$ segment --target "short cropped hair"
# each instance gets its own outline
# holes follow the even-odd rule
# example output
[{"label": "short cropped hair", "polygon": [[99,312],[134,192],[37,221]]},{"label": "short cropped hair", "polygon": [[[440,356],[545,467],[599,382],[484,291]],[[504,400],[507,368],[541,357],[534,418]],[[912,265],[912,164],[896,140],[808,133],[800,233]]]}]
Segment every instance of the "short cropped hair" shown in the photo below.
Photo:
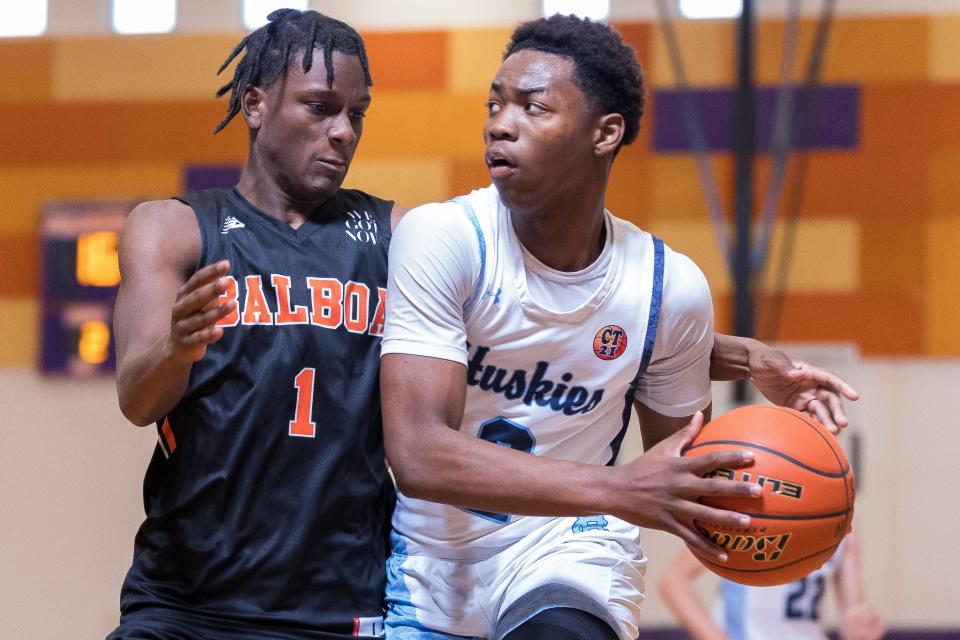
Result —
[{"label": "short cropped hair", "polygon": [[550,53],[570,59],[574,65],[574,82],[594,107],[602,113],[620,113],[625,121],[625,130],[621,145],[629,145],[636,139],[645,102],[643,73],[634,49],[625,43],[621,35],[607,24],[571,16],[555,15],[523,23],[514,30],[503,59],[519,51],[529,49]]}]

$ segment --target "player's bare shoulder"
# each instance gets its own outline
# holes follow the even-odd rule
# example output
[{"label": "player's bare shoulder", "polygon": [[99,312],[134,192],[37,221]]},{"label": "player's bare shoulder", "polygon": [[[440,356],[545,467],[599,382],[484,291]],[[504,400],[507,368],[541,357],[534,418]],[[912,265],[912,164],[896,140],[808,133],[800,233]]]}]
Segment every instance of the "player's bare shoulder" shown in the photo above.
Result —
[{"label": "player's bare shoulder", "polygon": [[194,212],[189,205],[174,199],[145,201],[132,210],[126,221],[121,235],[119,249],[122,272],[131,269],[136,265],[155,268],[171,269],[187,274],[195,268],[201,252],[201,237],[199,225]]}]

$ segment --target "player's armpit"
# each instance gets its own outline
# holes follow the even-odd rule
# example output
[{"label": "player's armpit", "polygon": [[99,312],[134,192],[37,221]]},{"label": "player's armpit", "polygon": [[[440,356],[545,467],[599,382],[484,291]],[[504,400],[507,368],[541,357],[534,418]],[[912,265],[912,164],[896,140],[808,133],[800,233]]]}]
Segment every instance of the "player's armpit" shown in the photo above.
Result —
[{"label": "player's armpit", "polygon": [[[691,423],[691,416],[671,417],[662,414],[650,408],[641,402],[635,400],[634,405],[637,412],[644,448],[648,450],[663,440],[671,436]],[[702,412],[705,424],[711,419],[712,405],[708,405]]]},{"label": "player's armpit", "polygon": [[400,221],[403,217],[410,209],[395,202],[393,205],[391,212],[391,230],[395,230]]}]

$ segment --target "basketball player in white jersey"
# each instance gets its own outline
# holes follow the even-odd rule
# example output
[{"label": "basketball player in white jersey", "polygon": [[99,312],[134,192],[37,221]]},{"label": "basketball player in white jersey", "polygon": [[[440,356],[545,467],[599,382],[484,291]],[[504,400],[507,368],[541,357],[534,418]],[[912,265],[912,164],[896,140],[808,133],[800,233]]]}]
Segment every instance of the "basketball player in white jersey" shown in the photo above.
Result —
[{"label": "basketball player in white jersey", "polygon": [[711,616],[700,597],[694,582],[706,569],[685,547],[664,571],[660,584],[660,592],[677,619],[695,640],[827,640],[828,636],[821,615],[822,601],[826,591],[831,591],[836,604],[841,640],[879,640],[886,630],[877,613],[865,598],[860,556],[860,543],[856,533],[850,533],[835,553],[823,566],[800,580],[783,585],[768,587],[751,587],[720,579],[718,597]]},{"label": "basketball player in white jersey", "polygon": [[[692,525],[693,518],[746,527],[747,517],[698,504],[704,495],[757,495],[756,484],[702,478],[711,469],[749,464],[750,452],[728,452],[687,460],[678,453],[696,433],[710,407],[710,356],[714,343],[710,292],[702,273],[689,259],[604,209],[604,192],[615,155],[636,137],[643,104],[642,76],[633,51],[606,25],[557,16],[519,26],[492,85],[484,134],[493,185],[451,202],[415,208],[399,225],[391,242],[388,315],[383,347],[381,384],[386,448],[401,494],[394,517],[393,555],[388,566],[387,637],[400,639],[495,638],[499,640],[636,638],[646,559],[638,542],[638,525],[672,532],[703,553],[725,561],[723,551],[701,538]],[[630,465],[613,467],[632,408],[639,410],[646,454]]]}]

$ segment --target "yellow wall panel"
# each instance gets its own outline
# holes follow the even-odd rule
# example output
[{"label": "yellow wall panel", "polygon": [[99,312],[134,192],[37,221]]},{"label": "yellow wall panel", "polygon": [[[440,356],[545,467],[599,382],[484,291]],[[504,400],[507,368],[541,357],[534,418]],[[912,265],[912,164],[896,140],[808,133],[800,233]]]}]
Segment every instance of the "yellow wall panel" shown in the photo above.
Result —
[{"label": "yellow wall panel", "polygon": [[[775,85],[780,82],[785,30],[785,21],[764,20],[757,24],[755,71],[757,82],[766,85]],[[791,77],[798,81],[803,78],[806,68],[806,64],[816,32],[816,22],[811,20],[800,20]],[[730,65],[735,64],[732,59]]]},{"label": "yellow wall panel", "polygon": [[731,287],[729,274],[718,247],[712,226],[706,220],[698,221],[659,217],[651,217],[645,229],[661,238],[673,249],[690,257],[704,273],[709,283],[711,290],[715,295],[729,291]]},{"label": "yellow wall panel", "polygon": [[[734,22],[726,20],[675,20],[674,25],[682,55],[686,76],[691,85],[728,85],[733,82],[735,69]],[[658,23],[653,30],[650,51],[650,60],[640,60],[648,70],[649,80],[661,88],[676,86],[675,78],[662,28]]]},{"label": "yellow wall panel", "polygon": [[421,92],[399,93],[386,92],[377,96],[366,120],[361,152],[367,158],[423,156],[482,160],[484,149],[482,138],[482,129],[486,114],[484,103],[486,95],[451,94],[435,92]]},{"label": "yellow wall panel", "polygon": [[[926,18],[909,18],[898,16],[894,18],[860,19],[836,19],[831,27],[821,78],[827,82],[893,82],[923,80],[927,78],[928,50],[928,27]],[[758,23],[756,43],[757,52],[755,73],[759,83],[770,85],[780,81],[785,23],[781,21],[766,20]],[[817,29],[817,20],[803,19],[799,26],[792,76],[795,80],[803,80]],[[731,56],[730,67],[734,64]]]},{"label": "yellow wall panel", "polygon": [[955,15],[930,16],[929,57],[929,79],[938,82],[948,82],[960,80],[960,16]]},{"label": "yellow wall panel", "polygon": [[0,358],[0,367],[33,367],[37,360],[39,312],[38,303],[34,298],[0,298]]},{"label": "yellow wall panel", "polygon": [[925,217],[884,216],[874,215],[862,217],[862,275],[861,290],[866,291],[888,291],[896,289],[918,293],[922,292],[924,273]]},{"label": "yellow wall panel", "polygon": [[[857,221],[843,219],[811,219],[798,223],[787,286],[789,291],[800,293],[848,293],[857,291],[860,283],[860,230]],[[731,278],[718,248],[713,228],[707,221],[699,222],[658,217],[650,221],[648,230],[663,238],[671,247],[691,257],[705,273],[715,294],[723,294],[731,292]],[[768,265],[779,265],[784,228],[779,224],[775,226]],[[769,269],[760,285],[764,287],[773,284],[773,273]]]},{"label": "yellow wall panel", "polygon": [[[649,191],[649,203],[650,209],[660,215],[700,219],[706,221],[708,217],[708,210],[695,160],[691,154],[657,154],[650,157],[649,181],[645,186]],[[729,210],[730,204],[729,195],[733,166],[729,154],[713,155],[710,159],[710,165],[723,207]]]},{"label": "yellow wall panel", "polygon": [[511,29],[486,29],[484,30],[455,30],[450,32],[448,41],[449,55],[447,70],[447,90],[457,93],[468,93],[485,95],[500,64],[501,58],[511,35]]},{"label": "yellow wall panel", "polygon": [[[788,291],[800,293],[848,293],[857,291],[861,283],[860,267],[861,259],[860,224],[855,220],[840,218],[829,219],[821,218],[803,219],[797,224],[787,285]],[[771,243],[767,269],[762,282],[766,289],[774,285],[775,271],[781,260],[785,226],[779,222],[775,227]]]},{"label": "yellow wall panel", "polygon": [[450,168],[445,160],[418,157],[364,160],[361,156],[352,164],[344,186],[363,190],[382,198],[396,201],[400,205],[411,207],[429,202],[444,201],[450,197]]},{"label": "yellow wall panel", "polygon": [[823,80],[827,82],[891,83],[926,80],[928,65],[928,22],[926,17],[914,17],[898,16],[894,18],[857,19],[840,19],[835,21],[832,27],[823,66]]},{"label": "yellow wall panel", "polygon": [[960,217],[930,219],[927,225],[925,258],[926,282],[926,312],[925,316],[926,354],[932,356],[960,356],[960,287],[960,252],[957,245],[960,240]]},{"label": "yellow wall panel", "polygon": [[[836,19],[832,26],[821,79],[827,82],[895,82],[924,80],[928,78],[929,35],[928,18],[896,16],[892,18],[858,19]],[[688,78],[692,85],[729,85],[734,81],[736,65],[735,40],[736,29],[733,21],[693,21],[677,20],[675,25]],[[770,84],[779,80],[784,28],[782,21],[763,21],[758,24],[756,44],[757,50],[756,74],[760,82]],[[676,85],[661,26],[656,24],[649,61],[643,60],[658,86],[667,87]],[[798,58],[793,77],[802,77],[816,30],[816,22],[810,19],[801,21],[797,50]],[[940,55],[950,55],[948,50]]]},{"label": "yellow wall panel", "polygon": [[218,88],[232,78],[232,66],[217,78],[216,71],[242,36],[197,36],[163,35],[159,36],[133,36],[98,38],[66,39],[57,41],[54,54],[53,95],[56,100],[110,101],[117,100],[172,100],[212,98]]},{"label": "yellow wall panel", "polygon": [[40,206],[46,201],[68,199],[113,199],[170,197],[181,189],[181,169],[179,165],[149,165],[130,163],[110,165],[55,165],[0,168],[0,191],[4,196],[0,211],[0,232],[6,235],[26,234],[35,232]]}]

